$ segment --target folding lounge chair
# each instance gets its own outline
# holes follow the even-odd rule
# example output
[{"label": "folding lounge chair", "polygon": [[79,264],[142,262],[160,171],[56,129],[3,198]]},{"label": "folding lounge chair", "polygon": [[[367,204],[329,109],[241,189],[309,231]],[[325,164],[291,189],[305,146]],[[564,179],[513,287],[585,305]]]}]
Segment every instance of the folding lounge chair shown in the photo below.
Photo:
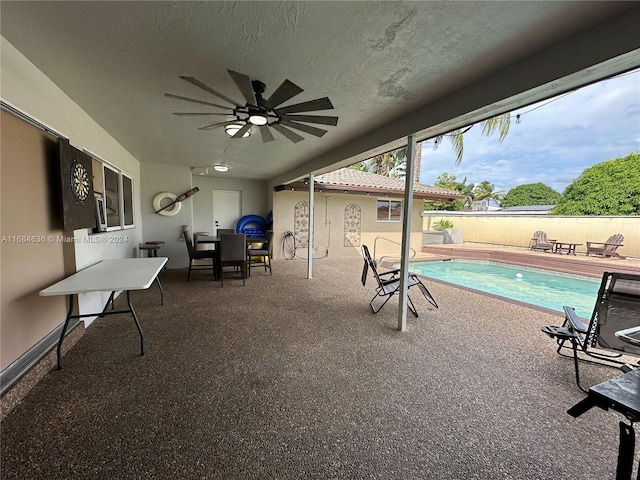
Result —
[{"label": "folding lounge chair", "polygon": [[593,242],[587,242],[587,256],[591,254],[599,255],[605,258],[609,256],[624,259],[625,257],[620,255],[616,252],[617,248],[623,246],[624,237],[620,234],[616,234],[609,237],[605,243]]},{"label": "folding lounge chair", "polygon": [[[565,320],[562,326],[549,325],[541,327],[542,331],[557,341],[557,354],[573,358],[577,385],[584,393],[589,391],[580,385],[579,361],[586,361],[624,370],[628,370],[635,367],[619,359],[622,354],[640,356],[640,347],[625,339],[625,334],[640,325],[640,275],[604,272],[590,322],[586,326],[571,306],[564,306]],[[565,349],[571,349],[571,354],[565,354]],[[616,352],[609,354],[601,350]]]},{"label": "folding lounge chair", "polygon": [[547,239],[547,234],[542,231],[535,231],[533,237],[534,243],[530,249],[537,250],[552,251],[554,247],[553,241]]},{"label": "folding lounge chair", "polygon": [[[397,269],[379,273],[375,262],[370,255],[368,247],[362,244],[362,249],[364,260],[364,264],[361,279],[363,285],[365,287],[369,268],[371,269],[377,282],[376,292],[370,303],[373,312],[377,313],[400,289],[400,269]],[[421,291],[427,301],[438,309],[437,303],[426,287],[415,274],[408,274],[408,288],[410,289],[415,286]],[[417,311],[409,295],[407,296],[409,303],[409,308],[415,317],[419,317]],[[384,300],[381,305],[376,308],[373,303],[379,297],[383,297]]]}]

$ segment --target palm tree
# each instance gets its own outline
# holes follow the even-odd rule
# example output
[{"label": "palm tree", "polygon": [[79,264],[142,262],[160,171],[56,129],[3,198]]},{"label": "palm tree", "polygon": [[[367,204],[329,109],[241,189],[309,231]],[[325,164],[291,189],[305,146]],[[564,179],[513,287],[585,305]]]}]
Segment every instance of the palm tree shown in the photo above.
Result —
[{"label": "palm tree", "polygon": [[[393,176],[397,178],[402,178],[406,175],[407,147],[405,146],[393,151],[378,155],[372,158],[353,165],[350,168],[374,173],[385,176]],[[498,116],[493,117],[481,122],[483,135],[489,136],[498,130],[500,143],[502,142],[508,133],[510,125],[510,113],[506,113]],[[470,130],[475,124],[462,129],[458,129],[448,133],[440,135],[434,138],[434,149],[437,148],[446,135],[451,142],[457,157],[456,164],[460,163],[462,159],[464,148],[464,134]],[[421,164],[422,142],[417,142],[416,149],[416,159],[414,167],[415,171],[415,182],[419,184]],[[471,192],[467,195],[471,197]]]},{"label": "palm tree", "polygon": [[501,192],[495,192],[495,185],[485,180],[476,185],[473,191],[475,201],[476,200],[482,200],[484,199],[489,200],[493,199],[495,201],[499,203],[503,200],[504,196]]},{"label": "palm tree", "polygon": [[[499,141],[502,142],[508,133],[510,125],[510,113],[506,113],[490,118],[480,123],[482,126],[482,135],[489,136],[498,130],[499,134]],[[441,144],[444,137],[448,137],[456,154],[456,165],[461,163],[464,151],[464,134],[468,132],[475,124],[462,129],[458,129],[448,133],[440,135],[434,138],[434,150]]]}]

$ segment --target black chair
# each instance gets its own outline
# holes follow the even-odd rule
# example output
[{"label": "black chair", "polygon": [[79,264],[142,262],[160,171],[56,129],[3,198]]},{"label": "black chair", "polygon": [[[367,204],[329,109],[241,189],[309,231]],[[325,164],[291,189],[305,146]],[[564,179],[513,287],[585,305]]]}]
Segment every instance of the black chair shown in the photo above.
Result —
[{"label": "black chair", "polygon": [[[189,281],[191,272],[193,270],[211,269],[215,279],[217,279],[217,252],[212,250],[196,250],[190,233],[186,228],[183,231],[184,240],[188,250],[189,258],[189,265],[187,282]],[[203,260],[205,259],[211,259],[211,265],[206,265],[194,264],[194,261],[199,260]]]},{"label": "black chair", "polygon": [[[264,266],[265,271],[269,270],[270,275],[272,275],[272,269],[271,265],[272,251],[273,230],[266,230],[264,240],[260,248],[248,248],[249,268],[249,274],[250,274],[252,266]],[[253,258],[260,258],[261,260],[254,261]]]},{"label": "black chair", "polygon": [[[222,287],[224,286],[224,274],[233,272],[224,272],[224,267],[229,266],[239,267],[244,287],[247,274],[248,263],[247,250],[246,235],[239,233],[224,233],[220,235],[219,254],[219,265],[218,274]],[[237,273],[234,269],[233,273]]]},{"label": "black chair", "polygon": [[[361,279],[363,286],[365,286],[369,268],[371,269],[377,282],[376,292],[370,303],[373,312],[377,313],[400,289],[400,269],[397,269],[379,273],[375,261],[371,258],[367,245],[362,245],[362,249],[364,260],[364,264]],[[408,274],[408,290],[416,285],[428,302],[436,308],[438,308],[436,301],[422,282],[415,274]],[[415,317],[419,317],[417,311],[408,293],[409,308]],[[378,308],[374,307],[374,301],[379,297],[385,298],[382,304]]]},{"label": "black chair", "polygon": [[[584,392],[589,392],[580,385],[579,360],[620,369],[626,371],[635,367],[620,359],[623,354],[640,356],[640,347],[624,339],[625,333],[634,327],[640,326],[640,275],[604,272],[592,315],[589,323],[585,324],[572,307],[564,305],[565,319],[561,326],[549,325],[541,327],[542,332],[555,339],[558,345],[557,353],[573,359],[577,386]],[[572,353],[564,353],[568,348]],[[615,352],[610,354],[604,351]]]}]

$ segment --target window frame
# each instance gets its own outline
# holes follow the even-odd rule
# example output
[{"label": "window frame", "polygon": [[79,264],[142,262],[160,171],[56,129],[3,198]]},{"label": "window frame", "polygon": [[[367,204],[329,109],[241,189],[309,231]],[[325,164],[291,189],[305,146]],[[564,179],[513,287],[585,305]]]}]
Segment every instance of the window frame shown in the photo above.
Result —
[{"label": "window frame", "polygon": [[[377,198],[376,203],[376,222],[383,223],[402,223],[403,219],[402,220],[403,210],[402,199],[381,198]],[[380,219],[380,213],[381,203],[387,203],[387,219]],[[398,208],[399,214],[397,218],[392,216],[392,203],[398,203]]]},{"label": "window frame", "polygon": [[[91,157],[93,169],[98,167],[99,172],[93,171],[94,181],[94,194],[96,198],[102,198],[107,207],[109,204],[109,200],[106,194],[107,172],[112,172],[115,176],[115,186],[117,190],[115,193],[118,211],[118,218],[117,222],[110,223],[107,212],[104,213],[107,215],[107,232],[130,229],[135,228],[135,217],[136,219],[134,177],[122,169],[105,160],[88,150],[84,149],[84,152]],[[125,178],[129,181],[130,187],[130,193],[125,194]],[[130,215],[131,223],[127,220]]]}]

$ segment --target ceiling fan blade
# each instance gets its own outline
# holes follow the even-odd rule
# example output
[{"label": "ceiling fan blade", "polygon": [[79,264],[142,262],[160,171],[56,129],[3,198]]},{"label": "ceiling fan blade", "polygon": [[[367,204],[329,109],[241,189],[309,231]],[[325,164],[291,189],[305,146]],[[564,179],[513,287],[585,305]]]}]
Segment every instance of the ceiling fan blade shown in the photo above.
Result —
[{"label": "ceiling fan blade", "polygon": [[304,140],[305,138],[292,131],[280,124],[275,123],[270,126],[294,143]]},{"label": "ceiling fan blade", "polygon": [[304,90],[287,79],[276,89],[266,102],[266,108],[273,109],[286,101],[304,91]]},{"label": "ceiling fan blade", "polygon": [[184,76],[180,76],[180,78],[200,88],[205,91],[238,107],[241,107],[241,105],[219,92],[205,84],[193,77]]},{"label": "ceiling fan blade", "polygon": [[321,124],[336,126],[338,122],[338,117],[334,116],[307,115],[290,115],[284,114],[281,118],[288,120],[300,122],[316,123]]},{"label": "ceiling fan blade", "polygon": [[311,134],[315,136],[320,137],[327,133],[327,130],[322,129],[308,125],[290,121],[288,120],[282,119],[279,124],[302,131]]},{"label": "ceiling fan blade", "polygon": [[234,114],[232,113],[209,113],[201,112],[203,113],[197,112],[173,112],[174,115],[179,116],[217,116],[215,115],[222,116],[234,116]]},{"label": "ceiling fan blade", "polygon": [[192,98],[174,94],[169,93],[165,93],[165,97],[177,99],[191,102],[199,104],[207,105],[225,109],[233,110],[233,109],[227,106],[218,105],[213,103]]},{"label": "ceiling fan blade", "polygon": [[275,140],[272,134],[267,125],[262,125],[264,126],[259,126],[259,128],[262,138],[263,143],[265,143],[270,142]]},{"label": "ceiling fan blade", "polygon": [[321,110],[332,109],[334,108],[330,101],[328,97],[323,97],[325,98],[318,99],[289,106],[274,110],[278,114],[282,114],[303,112]]},{"label": "ceiling fan blade", "polygon": [[225,121],[212,124],[203,126],[198,128],[198,130],[209,130],[221,125],[225,125],[231,123],[233,123],[233,121],[229,120],[227,121]]},{"label": "ceiling fan blade", "polygon": [[257,106],[257,104],[253,88],[251,82],[250,78],[246,75],[231,70],[227,70],[229,74],[235,83],[242,94],[246,101],[250,105]]},{"label": "ceiling fan blade", "polygon": [[237,132],[230,138],[242,138],[245,133],[250,130],[250,129],[252,125],[253,124],[247,123]]}]

